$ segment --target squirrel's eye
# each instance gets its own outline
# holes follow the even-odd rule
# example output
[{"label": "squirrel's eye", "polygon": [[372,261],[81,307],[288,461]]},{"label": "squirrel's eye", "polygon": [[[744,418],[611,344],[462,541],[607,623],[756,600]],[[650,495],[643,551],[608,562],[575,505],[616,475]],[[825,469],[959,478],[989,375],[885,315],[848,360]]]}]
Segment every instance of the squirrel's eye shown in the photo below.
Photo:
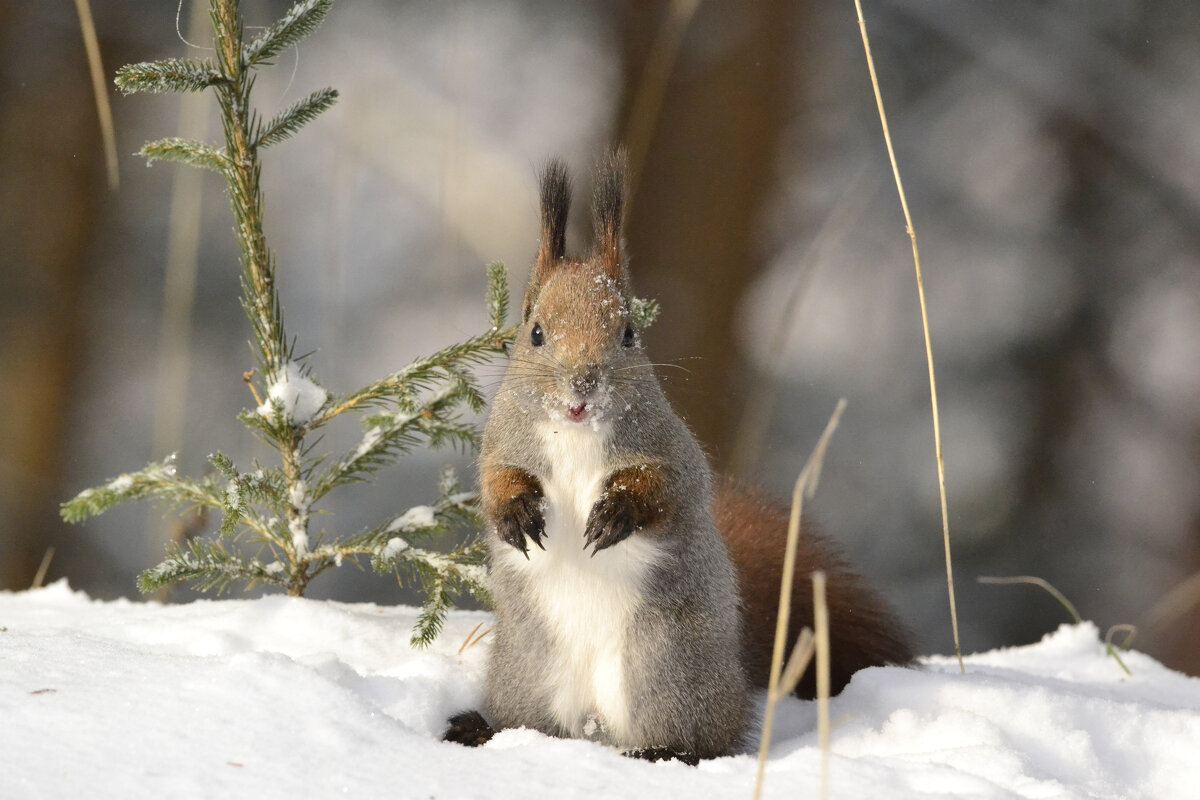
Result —
[{"label": "squirrel's eye", "polygon": [[544,343],[544,335],[539,323],[535,323],[531,331],[530,338],[531,345],[535,347],[541,347]]},{"label": "squirrel's eye", "polygon": [[624,334],[622,344],[624,348],[632,347],[635,342],[635,335],[631,326],[627,325]]}]

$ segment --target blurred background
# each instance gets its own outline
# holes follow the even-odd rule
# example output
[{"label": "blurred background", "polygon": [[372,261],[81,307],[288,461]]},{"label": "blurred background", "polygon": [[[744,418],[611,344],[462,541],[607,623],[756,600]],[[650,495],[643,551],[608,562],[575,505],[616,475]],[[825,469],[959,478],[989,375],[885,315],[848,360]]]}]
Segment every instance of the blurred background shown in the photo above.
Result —
[{"label": "blurred background", "polygon": [[[886,157],[852,2],[410,2],[341,1],[320,30],[258,77],[255,99],[265,115],[327,84],[342,93],[333,111],[263,157],[267,222],[290,332],[325,387],[343,393],[484,328],[484,263],[504,260],[519,293],[537,244],[536,169],[552,154],[574,166],[582,200],[593,159],[614,141],[628,144],[637,170],[627,235],[638,291],[665,309],[646,339],[654,358],[684,368],[662,370],[669,394],[719,466],[785,497],[839,397],[849,399],[811,512],[898,606],[928,653],[952,653],[926,363],[909,241]],[[1037,575],[1058,586],[1102,631],[1119,622],[1138,625],[1138,646],[1177,668],[1200,674],[1199,606],[1200,486],[1200,6],[1192,2],[869,0],[864,11],[921,249],[940,401],[963,650],[1032,642],[1067,618],[1060,605],[1035,587],[979,585],[979,575]],[[199,476],[217,448],[243,467],[271,455],[234,418],[252,403],[241,377],[254,363],[241,310],[231,214],[218,176],[132,157],[145,140],[179,134],[220,139],[209,96],[112,96],[120,188],[110,188],[79,20],[69,4],[0,4],[0,588],[27,588],[51,546],[48,574],[98,597],[136,596],[135,575],[156,563],[178,517],[133,503],[74,528],[59,521],[58,504],[82,489],[177,451],[180,471]],[[111,0],[93,7],[107,78],[124,62],[204,55],[212,34],[191,3]],[[348,534],[436,496],[436,471],[447,462],[472,476],[470,455],[423,452],[330,503],[318,524]],[[398,603],[409,597],[392,580],[346,566],[317,580],[310,596]],[[244,2],[247,27],[271,23],[288,3]],[[570,247],[583,251],[590,233],[580,201]],[[325,440],[333,448],[358,441],[349,421]],[[481,371],[492,388],[503,369]]]}]

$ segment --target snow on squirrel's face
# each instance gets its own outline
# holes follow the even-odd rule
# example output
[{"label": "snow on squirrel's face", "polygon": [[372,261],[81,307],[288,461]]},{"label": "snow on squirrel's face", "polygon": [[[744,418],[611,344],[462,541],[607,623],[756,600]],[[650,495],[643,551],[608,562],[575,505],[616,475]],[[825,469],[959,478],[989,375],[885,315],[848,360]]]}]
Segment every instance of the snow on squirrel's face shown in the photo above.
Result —
[{"label": "snow on squirrel's face", "polygon": [[561,261],[540,287],[529,287],[536,294],[529,306],[529,315],[516,336],[505,385],[523,405],[539,407],[554,423],[598,425],[619,418],[633,404],[640,385],[656,380],[630,316],[628,293],[614,279],[606,275],[596,262]]}]

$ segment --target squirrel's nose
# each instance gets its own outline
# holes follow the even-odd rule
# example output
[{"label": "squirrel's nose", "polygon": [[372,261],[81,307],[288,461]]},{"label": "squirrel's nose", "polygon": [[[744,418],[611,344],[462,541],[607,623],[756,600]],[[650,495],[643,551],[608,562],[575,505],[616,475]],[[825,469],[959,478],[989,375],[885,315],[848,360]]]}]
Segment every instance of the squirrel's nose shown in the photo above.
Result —
[{"label": "squirrel's nose", "polygon": [[569,381],[571,389],[580,395],[585,397],[591,394],[598,386],[600,379],[600,371],[598,365],[594,364],[589,364],[584,367],[575,370]]}]

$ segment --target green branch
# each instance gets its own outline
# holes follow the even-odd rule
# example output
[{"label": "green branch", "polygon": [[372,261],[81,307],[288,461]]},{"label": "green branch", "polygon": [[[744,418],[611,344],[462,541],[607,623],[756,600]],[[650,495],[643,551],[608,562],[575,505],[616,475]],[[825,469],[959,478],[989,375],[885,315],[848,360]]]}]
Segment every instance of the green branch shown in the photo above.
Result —
[{"label": "green branch", "polygon": [[138,63],[124,66],[117,71],[115,83],[119,90],[126,95],[137,93],[167,93],[199,91],[223,83],[226,78],[210,60],[186,60],[173,58],[158,61]]},{"label": "green branch", "polygon": [[242,56],[246,65],[251,67],[266,63],[278,53],[299,42],[318,27],[332,6],[332,0],[303,0],[292,7],[283,18],[265,30],[244,48]]},{"label": "green branch", "polygon": [[[321,88],[270,117],[265,124],[250,103],[256,69],[313,31],[328,13],[332,0],[299,0],[282,18],[245,45],[238,0],[209,0],[215,50],[208,60],[169,59],[127,66],[118,71],[116,82],[124,93],[213,90],[221,114],[223,146],[171,137],[146,143],[140,152],[147,160],[177,162],[218,172],[226,181],[240,253],[242,305],[250,324],[260,377],[244,376],[257,404],[239,416],[245,425],[278,454],[279,465],[242,472],[221,452],[209,457],[213,472],[200,481],[178,477],[171,457],[83,492],[62,505],[62,517],[75,523],[128,500],[151,499],[218,511],[222,516],[213,536],[169,545],[164,562],[140,575],[139,586],[147,592],[184,580],[203,590],[222,590],[234,583],[271,585],[301,596],[313,578],[346,560],[368,559],[376,569],[417,580],[428,595],[412,640],[425,645],[437,634],[454,595],[467,592],[486,597],[483,547],[477,538],[445,553],[428,546],[434,537],[456,526],[477,521],[474,495],[461,491],[451,471],[442,475],[438,500],[431,506],[419,506],[355,536],[340,537],[323,529],[310,535],[314,506],[335,487],[366,479],[416,446],[474,448],[478,437],[476,428],[462,418],[466,411],[481,412],[484,398],[470,369],[501,353],[514,332],[505,328],[509,301],[507,274],[500,263],[488,266],[487,308],[490,326],[483,334],[451,346],[340,398],[332,397],[293,354],[294,341],[286,335],[274,259],[265,239],[260,152],[288,138],[335,104],[337,91]],[[307,435],[349,410],[376,412],[363,418],[364,432],[356,448],[336,460],[316,452]]]},{"label": "green branch", "polygon": [[231,166],[224,153],[204,143],[173,137],[147,142],[138,153],[151,162],[163,161],[184,163],[194,166],[215,171],[222,174]]},{"label": "green branch", "polygon": [[215,590],[224,591],[235,581],[245,581],[248,588],[258,584],[286,585],[286,573],[283,565],[277,561],[264,564],[256,559],[247,561],[240,556],[227,550],[222,542],[191,541],[182,546],[174,545],[169,547],[166,559],[157,566],[142,573],[138,580],[139,589],[147,594],[177,582],[188,582],[201,591]]},{"label": "green branch", "polygon": [[256,137],[253,148],[260,149],[282,142],[294,135],[299,129],[335,104],[338,94],[336,90],[329,88],[324,88],[313,93],[279,113],[263,127]]},{"label": "green branch", "polygon": [[139,471],[123,474],[98,487],[84,490],[60,507],[60,514],[65,521],[75,523],[100,514],[118,504],[132,500],[147,499],[175,504],[219,509],[223,507],[222,493],[211,480],[199,482],[177,476],[173,455],[160,462],[152,463]]}]

